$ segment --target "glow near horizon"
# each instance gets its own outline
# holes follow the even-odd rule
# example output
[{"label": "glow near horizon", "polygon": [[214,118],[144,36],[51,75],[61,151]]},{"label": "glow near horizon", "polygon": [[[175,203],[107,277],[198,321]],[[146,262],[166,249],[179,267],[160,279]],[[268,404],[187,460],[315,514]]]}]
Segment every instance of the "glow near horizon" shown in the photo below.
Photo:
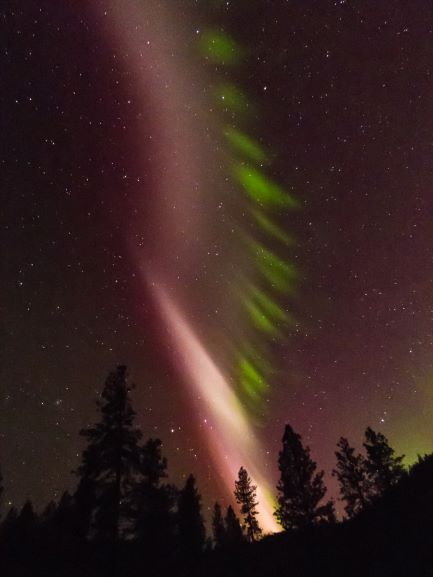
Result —
[{"label": "glow near horizon", "polygon": [[246,413],[229,383],[174,303],[160,286],[151,283],[155,298],[158,304],[175,347],[188,384],[192,389],[195,399],[211,418],[212,424],[206,431],[212,456],[224,472],[223,477],[227,486],[234,486],[234,481],[237,477],[239,468],[244,465],[257,487],[259,522],[264,532],[275,532],[281,529],[273,516],[274,504],[271,490],[260,467],[255,464],[263,451],[258,440],[255,436]]}]

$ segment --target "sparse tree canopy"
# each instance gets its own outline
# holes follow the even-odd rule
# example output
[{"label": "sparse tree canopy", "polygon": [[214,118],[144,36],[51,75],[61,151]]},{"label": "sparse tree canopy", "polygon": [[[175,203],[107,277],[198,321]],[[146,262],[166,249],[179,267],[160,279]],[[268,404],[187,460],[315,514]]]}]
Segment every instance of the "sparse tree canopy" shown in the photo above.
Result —
[{"label": "sparse tree canopy", "polygon": [[281,474],[277,489],[279,493],[278,500],[278,506],[275,512],[276,517],[285,530],[290,529],[302,528],[322,522],[334,520],[335,516],[332,500],[321,504],[326,492],[326,488],[323,481],[324,471],[316,472],[317,466],[310,456],[310,447],[304,447],[300,435],[294,432],[290,425],[286,425],[283,440],[283,448],[279,455],[279,469]]},{"label": "sparse tree canopy", "polygon": [[371,501],[372,495],[372,488],[365,458],[360,454],[355,454],[355,449],[350,446],[347,438],[341,437],[337,445],[338,449],[335,454],[337,458],[337,462],[336,469],[333,470],[333,474],[339,481],[341,497],[345,502],[345,510],[349,518],[353,517],[357,514]]},{"label": "sparse tree canopy", "polygon": [[367,454],[366,465],[375,495],[380,496],[392,486],[400,480],[405,471],[402,463],[404,456],[395,456],[395,452],[389,445],[388,440],[383,434],[368,427],[365,432],[365,439],[364,446]]},{"label": "sparse tree canopy", "polygon": [[253,485],[247,471],[241,466],[238,476],[238,480],[235,483],[235,489],[234,494],[237,502],[241,508],[240,510],[243,517],[244,524],[244,528],[248,538],[251,542],[256,541],[260,536],[262,532],[256,517],[258,513],[256,508],[258,504],[256,500],[256,491],[257,487]]}]

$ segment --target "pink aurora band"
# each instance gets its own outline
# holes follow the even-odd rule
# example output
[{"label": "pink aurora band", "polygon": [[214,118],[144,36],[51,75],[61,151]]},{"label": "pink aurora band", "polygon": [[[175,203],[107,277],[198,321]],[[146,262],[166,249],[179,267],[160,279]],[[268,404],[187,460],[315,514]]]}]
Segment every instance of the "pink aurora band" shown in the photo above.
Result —
[{"label": "pink aurora band", "polygon": [[189,268],[196,249],[187,236],[198,239],[207,234],[200,215],[193,207],[206,205],[206,167],[212,159],[202,128],[197,121],[197,113],[204,109],[193,81],[194,75],[185,50],[186,40],[183,36],[182,27],[175,20],[171,2],[128,0],[103,0],[95,3],[99,18],[107,18],[107,34],[114,46],[127,55],[127,62],[137,96],[152,110],[158,146],[160,172],[158,186],[160,208],[156,217],[164,222],[158,241],[160,256],[149,265],[133,247],[143,272],[143,280],[151,291],[162,321],[171,341],[171,346],[192,403],[208,416],[212,426],[206,429],[208,449],[230,495],[240,466],[245,466],[257,487],[259,522],[265,532],[278,531],[278,525],[273,516],[273,497],[262,466],[264,453],[248,416],[224,372],[215,362],[215,355],[197,334],[188,319],[187,308],[181,295],[177,295],[172,271],[173,267]]}]

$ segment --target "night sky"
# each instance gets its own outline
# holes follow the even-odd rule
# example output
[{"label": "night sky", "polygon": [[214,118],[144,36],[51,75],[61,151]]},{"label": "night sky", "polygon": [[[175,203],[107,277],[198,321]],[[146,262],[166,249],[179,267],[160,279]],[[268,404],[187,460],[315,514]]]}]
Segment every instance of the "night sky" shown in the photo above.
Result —
[{"label": "night sky", "polygon": [[[295,240],[284,255],[297,269],[296,290],[280,303],[296,319],[287,334],[273,338],[268,359],[275,370],[265,394],[249,421],[264,450],[256,454],[271,486],[275,486],[277,457],[284,424],[290,423],[310,446],[320,466],[331,472],[338,436],[345,435],[359,446],[367,424],[386,434],[398,452],[407,454],[407,463],[433,448],[433,8],[431,2],[265,0],[224,2],[95,0],[67,2],[3,0],[0,11],[1,23],[0,386],[0,462],[5,480],[6,501],[19,505],[29,496],[39,508],[76,483],[72,474],[83,448],[77,432],[96,418],[95,400],[109,371],[119,364],[128,364],[138,422],[144,435],[162,438],[172,480],[179,483],[193,471],[207,506],[216,498],[228,505],[227,474],[220,471],[211,446],[208,414],[190,389],[187,372],[151,288],[161,285],[197,333],[200,343],[217,365],[229,371],[233,345],[259,338],[239,322],[242,296],[233,294],[237,270],[253,275],[241,229],[253,237],[263,232],[245,217],[240,191],[224,171],[231,154],[221,135],[227,122],[211,95],[218,78],[241,87],[249,102],[248,132],[273,158],[265,174],[296,197],[299,209],[277,211],[278,224]],[[208,29],[235,41],[239,47],[238,61],[229,68],[214,63],[196,48]],[[239,127],[239,118],[232,113],[228,124]],[[335,496],[335,481],[326,479]],[[210,377],[206,390],[216,390]]]}]

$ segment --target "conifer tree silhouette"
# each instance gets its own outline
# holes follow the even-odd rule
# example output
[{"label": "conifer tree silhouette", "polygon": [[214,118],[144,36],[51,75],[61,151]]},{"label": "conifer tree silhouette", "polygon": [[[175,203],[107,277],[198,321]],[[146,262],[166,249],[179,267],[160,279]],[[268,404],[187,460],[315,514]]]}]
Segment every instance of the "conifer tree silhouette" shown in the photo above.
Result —
[{"label": "conifer tree silhouette", "polygon": [[227,547],[234,548],[238,546],[244,541],[244,537],[242,529],[241,524],[233,509],[230,504],[227,509],[224,521],[225,521],[226,534],[225,538]]},{"label": "conifer tree silhouette", "polygon": [[62,535],[64,541],[70,541],[80,540],[80,536],[77,532],[77,517],[76,504],[73,496],[66,490],[62,495],[54,513],[53,518],[56,528],[59,534]]},{"label": "conifer tree silhouette", "polygon": [[225,525],[220,504],[217,501],[214,505],[212,520],[213,537],[214,539],[215,547],[218,548],[224,547],[226,540],[226,529]]},{"label": "conifer tree silhouette", "polygon": [[140,450],[139,473],[137,482],[132,495],[132,508],[134,520],[133,531],[136,538],[145,544],[151,555],[158,555],[163,548],[170,549],[174,531],[174,520],[172,511],[175,503],[176,490],[172,486],[161,483],[167,476],[167,461],[162,455],[162,442],[158,439],[149,439]]},{"label": "conifer tree silhouette", "polygon": [[237,502],[240,506],[240,511],[243,517],[244,527],[248,540],[253,542],[260,538],[262,531],[256,518],[258,513],[256,508],[258,504],[256,500],[256,491],[257,487],[253,485],[248,473],[244,467],[241,467],[238,474],[238,480],[235,481],[235,489],[234,494]]},{"label": "conifer tree silhouette", "polygon": [[11,506],[8,510],[2,525],[2,533],[9,537],[14,531],[17,523],[18,517],[18,511],[15,506]]},{"label": "conifer tree silhouette", "polygon": [[82,455],[82,462],[78,470],[81,484],[91,487],[94,498],[91,530],[94,537],[105,542],[117,543],[121,536],[127,515],[127,500],[135,475],[139,468],[140,451],[138,444],[142,434],[134,425],[135,413],[132,408],[129,396],[130,387],[127,381],[127,371],[125,366],[118,366],[114,372],[110,373],[105,383],[101,400],[97,402],[101,416],[100,421],[93,426],[84,429],[79,433],[89,442]]},{"label": "conifer tree silhouette", "polygon": [[365,432],[365,441],[362,445],[365,447],[367,456],[366,461],[366,465],[375,495],[380,496],[401,479],[405,472],[402,462],[405,455],[396,456],[394,450],[389,445],[388,440],[381,432],[376,432],[368,426]]},{"label": "conifer tree silhouette", "polygon": [[15,550],[19,548],[20,544],[18,542],[19,533],[18,528],[18,520],[19,514],[18,510],[15,506],[11,506],[8,510],[3,521],[1,525],[0,538],[0,547],[10,551],[10,552]]},{"label": "conifer tree silhouette", "polygon": [[16,524],[16,544],[23,548],[24,550],[29,548],[33,541],[37,518],[31,501],[27,500],[24,504],[18,516]]},{"label": "conifer tree silhouette", "polygon": [[337,460],[337,464],[332,473],[339,480],[341,498],[345,503],[345,510],[349,518],[353,517],[366,507],[365,506],[372,500],[372,484],[370,480],[365,457],[360,454],[355,454],[355,449],[350,446],[347,438],[341,437],[337,445],[338,449],[335,453]]},{"label": "conifer tree silhouette", "polygon": [[335,521],[334,505],[332,501],[321,504],[326,492],[326,488],[323,481],[324,471],[316,472],[317,466],[310,456],[310,448],[303,446],[301,436],[295,432],[290,425],[286,425],[282,441],[283,447],[279,455],[280,480],[277,486],[278,494],[278,506],[275,512],[275,516],[284,529],[297,529],[327,521]]},{"label": "conifer tree silhouette", "polygon": [[205,527],[201,512],[201,497],[196,487],[196,482],[194,476],[190,475],[187,480],[184,487],[179,493],[177,518],[178,532],[178,539],[181,556],[188,560],[197,559],[203,551],[205,540]]}]

